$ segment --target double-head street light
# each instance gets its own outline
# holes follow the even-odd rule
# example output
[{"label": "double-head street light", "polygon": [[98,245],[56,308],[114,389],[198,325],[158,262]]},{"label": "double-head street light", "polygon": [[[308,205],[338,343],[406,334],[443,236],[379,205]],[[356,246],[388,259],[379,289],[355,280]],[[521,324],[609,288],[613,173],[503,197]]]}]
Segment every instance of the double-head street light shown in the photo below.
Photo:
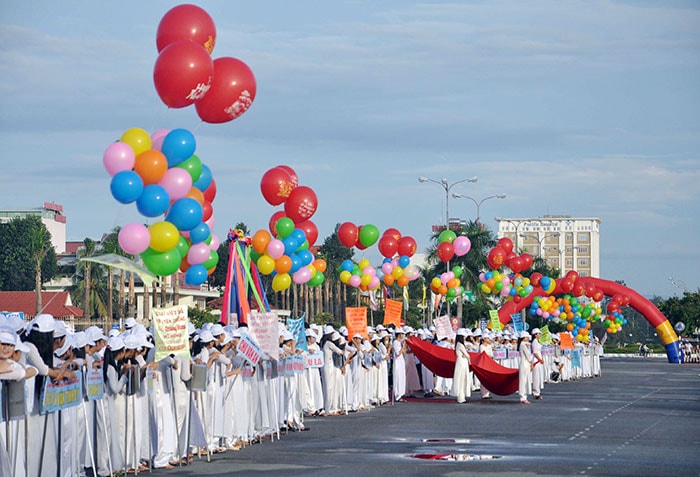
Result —
[{"label": "double-head street light", "polygon": [[488,196],[482,199],[477,201],[477,200],[469,196],[462,194],[457,193],[453,193],[452,196],[454,198],[463,198],[471,200],[475,204],[477,211],[476,223],[480,223],[480,210],[481,204],[487,200],[496,198],[498,199],[502,199],[506,198],[506,193]]}]

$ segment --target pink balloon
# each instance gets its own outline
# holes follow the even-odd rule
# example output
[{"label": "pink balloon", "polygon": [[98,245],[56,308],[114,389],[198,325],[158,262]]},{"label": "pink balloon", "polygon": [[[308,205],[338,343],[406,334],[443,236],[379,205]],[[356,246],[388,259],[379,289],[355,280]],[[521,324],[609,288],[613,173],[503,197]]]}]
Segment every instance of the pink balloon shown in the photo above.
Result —
[{"label": "pink balloon", "polygon": [[380,284],[380,280],[378,277],[374,276],[368,286],[369,289],[374,289],[379,288]]},{"label": "pink balloon", "polygon": [[373,267],[369,266],[366,266],[362,271],[363,274],[368,274],[366,275],[374,276],[376,275],[376,271]]},{"label": "pink balloon", "polygon": [[103,155],[103,165],[110,176],[114,176],[116,173],[133,169],[135,162],[135,153],[131,146],[122,142],[114,142],[107,147]]},{"label": "pink balloon", "polygon": [[187,256],[187,262],[191,265],[201,264],[205,262],[210,256],[211,250],[206,243],[200,242],[202,243],[193,244],[189,249]]},{"label": "pink balloon", "polygon": [[466,236],[459,236],[453,241],[453,246],[454,252],[456,256],[462,256],[468,253],[471,248],[471,244],[470,239]]},{"label": "pink balloon", "polygon": [[295,284],[303,284],[308,282],[312,278],[312,274],[311,270],[307,267],[302,267],[296,271],[293,275],[292,279]]},{"label": "pink balloon", "polygon": [[164,139],[171,130],[165,129],[159,129],[151,134],[151,144],[152,142],[151,148],[160,152],[162,145]]},{"label": "pink balloon", "polygon": [[118,242],[123,251],[129,254],[134,255],[140,254],[148,249],[150,242],[150,234],[147,227],[145,225],[138,223],[129,223],[121,228],[118,234]]},{"label": "pink balloon", "polygon": [[266,248],[268,254],[272,259],[276,260],[281,257],[284,253],[284,244],[281,240],[277,239],[273,239],[268,243],[267,250]]},{"label": "pink balloon", "polygon": [[349,283],[351,286],[356,288],[360,286],[361,282],[361,277],[357,275],[353,275],[349,280]]},{"label": "pink balloon", "polygon": [[174,167],[168,169],[158,183],[161,186],[167,191],[171,200],[177,200],[183,198],[192,188],[192,177],[188,171],[182,168]]},{"label": "pink balloon", "polygon": [[391,262],[386,262],[382,264],[382,270],[384,273],[385,274],[390,274],[392,271],[394,267]]},{"label": "pink balloon", "polygon": [[213,231],[215,224],[215,220],[213,216],[206,220],[205,222],[211,231],[212,229]]},{"label": "pink balloon", "polygon": [[209,246],[211,250],[218,250],[218,249],[220,245],[220,239],[217,235],[212,233],[212,238],[210,243]]}]

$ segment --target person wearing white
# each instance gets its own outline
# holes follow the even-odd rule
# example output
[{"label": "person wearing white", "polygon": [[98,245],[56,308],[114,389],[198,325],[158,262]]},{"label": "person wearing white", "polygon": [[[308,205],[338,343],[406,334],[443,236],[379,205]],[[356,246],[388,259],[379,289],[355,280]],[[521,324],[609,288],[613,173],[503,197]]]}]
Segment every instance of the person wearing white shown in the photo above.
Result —
[{"label": "person wearing white", "polygon": [[465,338],[467,335],[467,329],[459,328],[456,333],[455,355],[456,359],[453,378],[453,383],[454,393],[457,397],[457,403],[466,403],[471,396],[471,392],[470,359],[469,354],[465,345]]},{"label": "person wearing white", "polygon": [[[320,369],[307,366],[305,368],[306,392],[304,410],[308,415],[312,415],[318,413],[323,410],[324,400],[322,385],[321,380]],[[317,337],[315,333],[312,329],[307,329],[305,333],[307,340],[308,355],[313,355],[321,352],[319,345],[316,342]]]},{"label": "person wearing white", "polygon": [[392,346],[393,368],[393,393],[395,401],[403,401],[403,397],[406,392],[406,370],[404,356],[406,352],[406,347],[404,337],[404,331],[400,328],[396,330],[396,336]]},{"label": "person wearing white", "polygon": [[344,359],[342,350],[337,346],[336,341],[340,339],[340,334],[331,328],[327,327],[324,331],[322,347],[324,355],[323,380],[324,406],[325,412],[332,415],[340,411],[340,407],[342,388],[342,378],[340,362]]},{"label": "person wearing white", "polygon": [[542,346],[539,340],[541,333],[538,327],[532,330],[532,337],[531,348],[533,364],[532,365],[532,381],[533,395],[535,399],[542,399],[541,393],[544,386],[544,374],[545,370],[544,361],[542,355]]},{"label": "person wearing white", "polygon": [[523,404],[530,404],[527,398],[529,388],[531,385],[533,361],[533,357],[530,346],[530,336],[528,332],[524,331],[520,333],[520,341],[518,346],[518,350],[520,354],[519,373],[519,392],[520,402]]},{"label": "person wearing white", "polygon": [[[480,352],[484,353],[491,358],[493,358],[493,354],[492,335],[489,333],[482,335],[482,342],[480,348]],[[492,399],[489,391],[482,382],[480,388],[481,398],[484,399]]]},{"label": "person wearing white", "polygon": [[377,379],[378,381],[378,388],[377,393],[380,406],[381,405],[387,403],[389,399],[388,372],[388,363],[390,359],[390,344],[389,346],[390,337],[388,331],[382,330],[380,334],[380,341],[378,345],[378,349],[380,354],[380,365]]}]

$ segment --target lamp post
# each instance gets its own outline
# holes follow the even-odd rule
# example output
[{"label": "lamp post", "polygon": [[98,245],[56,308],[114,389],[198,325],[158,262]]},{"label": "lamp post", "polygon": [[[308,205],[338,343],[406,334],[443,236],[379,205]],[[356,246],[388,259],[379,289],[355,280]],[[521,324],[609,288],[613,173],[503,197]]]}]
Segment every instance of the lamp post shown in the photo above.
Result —
[{"label": "lamp post", "polygon": [[[520,227],[526,223],[535,222],[533,221],[526,222],[525,220],[521,220],[515,221],[498,217],[495,217],[494,220],[499,223],[504,222],[508,223],[514,226],[515,230],[515,235],[514,250],[517,254],[519,250],[519,239],[518,241],[519,234],[518,232]],[[539,220],[535,221],[539,223]]]},{"label": "lamp post", "polygon": [[540,239],[537,238],[539,237],[535,235],[525,234],[521,234],[520,236],[527,239],[530,238],[536,240],[538,243],[538,256],[542,258],[542,245],[545,240],[549,237],[558,237],[561,235],[558,231],[553,233],[546,234]]},{"label": "lamp post", "polygon": [[481,204],[487,200],[496,198],[501,199],[507,198],[505,193],[501,194],[493,195],[486,197],[478,201],[472,197],[462,194],[457,193],[453,193],[452,196],[454,198],[463,198],[471,200],[475,204],[477,211],[476,223],[480,223],[480,210]]},{"label": "lamp post", "polygon": [[[474,183],[478,181],[478,177],[474,176],[470,178],[466,178],[455,182],[451,184],[448,182],[447,178],[442,178],[440,181],[422,176],[417,179],[420,183],[431,182],[439,185],[445,190],[445,230],[449,230],[449,194],[451,189],[456,185],[466,182]],[[450,303],[447,301],[447,314],[450,315]],[[446,264],[446,271],[450,271],[450,263],[449,260]]]}]

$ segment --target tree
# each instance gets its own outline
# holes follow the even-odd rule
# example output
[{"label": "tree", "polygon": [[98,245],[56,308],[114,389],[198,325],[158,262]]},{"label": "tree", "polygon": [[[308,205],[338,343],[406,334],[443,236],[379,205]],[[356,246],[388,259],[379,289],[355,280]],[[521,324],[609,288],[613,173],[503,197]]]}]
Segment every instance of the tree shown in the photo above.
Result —
[{"label": "tree", "polygon": [[[102,317],[107,315],[107,310],[108,292],[106,280],[104,279],[107,273],[104,266],[91,262],[78,260],[74,278],[74,284],[69,289],[73,302],[82,308],[84,313],[84,318]],[[78,251],[78,258],[83,257],[90,257],[95,255],[98,249],[97,242],[87,237],[84,242],[84,247]]]},{"label": "tree", "polygon": [[51,234],[38,216],[16,217],[7,223],[0,225],[0,248],[3,252],[0,256],[0,289],[11,291],[21,291],[40,290],[42,284],[54,278],[58,272],[58,266],[55,251],[51,243]]}]

